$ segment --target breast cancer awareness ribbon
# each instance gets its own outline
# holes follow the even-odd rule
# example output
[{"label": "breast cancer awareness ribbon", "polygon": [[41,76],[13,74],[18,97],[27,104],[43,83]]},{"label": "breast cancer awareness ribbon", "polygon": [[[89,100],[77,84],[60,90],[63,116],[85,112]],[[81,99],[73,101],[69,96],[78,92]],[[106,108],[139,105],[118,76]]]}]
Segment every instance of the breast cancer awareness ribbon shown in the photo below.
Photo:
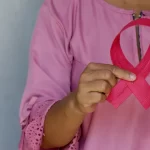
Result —
[{"label": "breast cancer awareness ribbon", "polygon": [[144,18],[142,18],[131,22],[124,27],[119,34],[118,34],[113,42],[110,52],[111,57],[113,64],[123,69],[129,70],[130,71],[136,74],[137,78],[134,82],[124,81],[126,80],[120,80],[117,84],[112,90],[110,94],[107,99],[115,108],[119,107],[131,94],[134,94],[137,99],[145,109],[148,109],[150,106],[150,86],[147,82],[145,78],[147,77],[150,72],[150,45],[145,55],[139,64],[135,67],[129,62],[123,53],[123,52],[120,45],[120,36],[123,31],[133,26],[139,25],[148,26],[150,27],[150,19]]}]

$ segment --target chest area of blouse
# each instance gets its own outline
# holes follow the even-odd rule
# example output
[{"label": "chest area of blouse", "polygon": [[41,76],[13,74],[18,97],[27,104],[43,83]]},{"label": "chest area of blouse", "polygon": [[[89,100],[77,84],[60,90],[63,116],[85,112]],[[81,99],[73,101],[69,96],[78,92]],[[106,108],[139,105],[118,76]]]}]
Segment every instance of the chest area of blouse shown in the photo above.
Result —
[{"label": "chest area of blouse", "polygon": [[[73,51],[74,57],[75,59],[87,64],[89,62],[94,61],[92,62],[105,63],[111,63],[110,56],[110,49],[113,41],[115,37],[125,25],[134,20],[132,14],[126,14],[114,11],[97,2],[97,0],[82,0],[80,2],[78,10],[76,14],[76,18],[74,28],[73,35],[70,46],[72,51]],[[121,46],[125,55],[130,62],[134,64],[134,65],[138,63],[138,59],[136,58],[137,54],[137,50],[136,31],[135,27],[133,27],[123,32],[123,33],[121,37]],[[149,44],[150,44],[149,36],[150,32],[150,28],[146,27],[140,27],[139,30],[142,53],[144,54],[147,49]]]},{"label": "chest area of blouse", "polygon": [[[71,41],[70,44],[71,52],[72,50],[74,56],[73,67],[73,74],[75,73],[76,75],[72,77],[74,81],[74,83],[79,79],[80,75],[88,63],[93,62],[97,63],[112,64],[110,53],[111,46],[113,41],[116,36],[124,26],[133,20],[131,15],[123,14],[114,12],[110,15],[111,11],[104,9],[106,8],[91,7],[90,8],[88,4],[88,8],[86,10],[86,6],[80,10],[77,14],[76,19],[76,23],[74,33]],[[135,27],[133,27],[128,29],[121,34],[121,39],[120,43],[124,54],[129,61],[135,66],[139,63],[138,56],[136,36],[136,32]],[[150,37],[149,39],[150,32],[150,28],[148,27],[141,27],[139,28],[140,38],[140,42],[142,53],[143,57],[144,56],[150,43]]]}]

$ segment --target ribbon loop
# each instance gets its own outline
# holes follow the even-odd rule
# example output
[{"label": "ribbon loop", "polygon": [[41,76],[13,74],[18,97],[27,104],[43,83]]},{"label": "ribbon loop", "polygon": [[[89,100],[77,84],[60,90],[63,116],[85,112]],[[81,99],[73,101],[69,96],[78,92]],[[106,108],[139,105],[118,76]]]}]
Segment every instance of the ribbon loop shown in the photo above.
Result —
[{"label": "ribbon loop", "polygon": [[113,105],[117,108],[122,103],[132,94],[134,94],[137,99],[138,99],[142,106],[146,109],[150,107],[150,86],[146,81],[145,79],[146,77],[150,72],[150,45],[145,55],[139,64],[135,67],[128,61],[123,53],[123,52],[120,45],[120,36],[122,32],[130,27],[138,25],[150,26],[150,19],[142,18],[131,22],[124,27],[118,35],[117,35],[112,44],[111,51],[110,50],[111,57],[113,64],[119,67],[130,71],[136,74],[137,76],[137,77],[136,81],[132,82],[124,81],[125,80],[120,80],[117,85],[113,88],[111,93],[110,94],[107,99]]}]

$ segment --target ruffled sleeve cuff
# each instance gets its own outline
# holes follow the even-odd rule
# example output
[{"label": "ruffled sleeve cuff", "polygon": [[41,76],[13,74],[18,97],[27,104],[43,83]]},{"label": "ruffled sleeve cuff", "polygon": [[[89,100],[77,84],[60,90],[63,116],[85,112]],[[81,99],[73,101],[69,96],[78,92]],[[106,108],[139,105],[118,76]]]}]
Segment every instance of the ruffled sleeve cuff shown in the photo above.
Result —
[{"label": "ruffled sleeve cuff", "polygon": [[[24,129],[22,130],[22,134],[20,143],[19,150],[41,150],[40,148],[41,146],[42,138],[44,135],[43,130],[45,117],[47,113],[50,108],[54,103],[53,101],[53,103],[50,101],[47,101],[43,102],[39,102],[35,103],[35,104],[32,109],[31,113],[28,119],[28,123]],[[78,143],[80,136],[80,129],[77,134],[75,136],[71,143],[66,146],[67,147],[61,148],[55,149],[55,150],[78,150],[79,148],[79,143]],[[49,150],[54,150],[53,148]]]}]

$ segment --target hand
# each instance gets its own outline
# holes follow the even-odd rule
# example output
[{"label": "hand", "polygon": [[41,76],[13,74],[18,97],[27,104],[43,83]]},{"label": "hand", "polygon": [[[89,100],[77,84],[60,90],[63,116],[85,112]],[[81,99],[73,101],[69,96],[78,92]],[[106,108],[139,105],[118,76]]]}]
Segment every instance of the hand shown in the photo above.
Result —
[{"label": "hand", "polygon": [[121,79],[129,81],[134,81],[136,78],[136,76],[128,71],[121,69],[115,66],[106,64],[102,64],[90,63],[81,75],[77,91],[75,95],[76,105],[77,108],[83,113],[90,113],[94,111],[95,109],[97,104],[101,102],[104,102],[111,91],[112,88],[117,84],[117,80],[120,79]]}]

